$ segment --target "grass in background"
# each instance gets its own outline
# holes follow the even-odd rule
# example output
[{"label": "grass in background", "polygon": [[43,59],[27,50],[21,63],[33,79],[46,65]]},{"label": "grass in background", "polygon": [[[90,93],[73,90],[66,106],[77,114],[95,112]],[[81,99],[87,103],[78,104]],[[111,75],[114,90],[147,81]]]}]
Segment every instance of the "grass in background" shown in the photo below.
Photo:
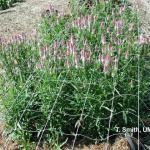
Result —
[{"label": "grass in background", "polygon": [[[93,142],[99,142],[105,140],[109,140],[109,136],[116,133],[115,127],[130,127],[137,126],[138,122],[138,93],[140,97],[140,110],[144,110],[143,102],[146,102],[146,96],[148,89],[148,78],[146,75],[146,58],[148,51],[147,38],[139,32],[140,28],[139,20],[136,14],[129,9],[125,3],[119,6],[113,4],[111,1],[106,3],[103,2],[95,4],[89,10],[84,4],[79,6],[75,2],[71,4],[72,8],[71,15],[63,16],[65,15],[50,13],[54,11],[51,5],[49,9],[50,15],[44,18],[41,27],[41,41],[27,43],[22,41],[19,37],[15,39],[18,43],[6,44],[1,41],[1,58],[5,72],[5,74],[2,78],[3,86],[3,101],[6,111],[6,122],[9,127],[13,129],[12,136],[20,141],[29,142],[35,142],[36,148],[44,141],[51,144],[55,149],[59,149],[69,137],[73,143],[80,138],[87,137]],[[144,115],[148,112],[142,111],[140,117],[144,118]]]}]

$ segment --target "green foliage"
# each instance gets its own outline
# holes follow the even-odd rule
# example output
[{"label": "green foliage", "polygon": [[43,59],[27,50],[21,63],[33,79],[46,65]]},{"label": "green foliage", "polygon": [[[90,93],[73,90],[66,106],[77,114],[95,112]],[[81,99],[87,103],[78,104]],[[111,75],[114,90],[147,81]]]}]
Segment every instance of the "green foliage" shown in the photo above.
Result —
[{"label": "green foliage", "polygon": [[83,6],[74,5],[73,10],[71,15],[65,16],[53,14],[44,18],[41,28],[41,34],[42,42],[28,43],[21,42],[7,45],[1,43],[1,58],[5,72],[3,79],[4,88],[3,89],[3,102],[7,111],[6,114],[6,121],[9,126],[13,128],[14,134],[19,140],[37,142],[46,141],[55,145],[64,141],[68,134],[73,138],[76,133],[95,139],[103,140],[109,135],[115,133],[115,127],[123,127],[121,126],[131,127],[136,126],[138,122],[137,114],[138,110],[138,99],[140,96],[140,101],[141,111],[144,107],[142,104],[147,93],[148,85],[148,79],[145,72],[145,68],[148,45],[139,40],[139,21],[136,15],[128,8],[113,6],[111,2],[107,3],[100,3],[89,9]]},{"label": "green foliage", "polygon": [[0,0],[0,6],[3,10],[4,9],[8,8],[9,2],[8,0]]},{"label": "green foliage", "polygon": [[10,8],[8,7],[12,6],[12,4],[19,1],[19,2],[23,0],[0,0],[0,8],[5,9]]}]

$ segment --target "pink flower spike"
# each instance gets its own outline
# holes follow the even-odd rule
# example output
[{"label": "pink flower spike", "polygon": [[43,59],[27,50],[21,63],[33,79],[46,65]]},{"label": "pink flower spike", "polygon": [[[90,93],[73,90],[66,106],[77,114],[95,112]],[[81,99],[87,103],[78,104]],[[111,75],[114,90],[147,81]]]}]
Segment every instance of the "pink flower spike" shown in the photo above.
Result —
[{"label": "pink flower spike", "polygon": [[74,26],[77,27],[77,20],[74,20],[73,23]]},{"label": "pink flower spike", "polygon": [[75,50],[74,40],[72,34],[67,44],[67,49],[71,51],[72,53],[73,54]]},{"label": "pink flower spike", "polygon": [[54,40],[53,46],[54,50],[56,50],[58,46],[58,43],[55,41]]},{"label": "pink flower spike", "polygon": [[105,32],[110,33],[110,28],[107,28],[107,31]]},{"label": "pink flower spike", "polygon": [[100,24],[100,27],[103,28],[105,27],[105,22],[103,20]]},{"label": "pink flower spike", "polygon": [[80,30],[81,28],[81,22],[78,18],[77,22],[77,26]]},{"label": "pink flower spike", "polygon": [[109,69],[109,65],[111,61],[111,59],[110,55],[106,55],[104,58],[104,64],[103,62],[104,67],[103,65],[103,71],[104,73],[108,73]]},{"label": "pink flower spike", "polygon": [[101,56],[103,55],[99,54],[98,59],[99,62],[101,62]]},{"label": "pink flower spike", "polygon": [[108,66],[111,60],[111,59],[110,55],[106,55],[104,59],[104,66]]},{"label": "pink flower spike", "polygon": [[104,64],[104,56],[100,54],[99,54],[98,58],[99,62],[102,62],[100,63]]},{"label": "pink flower spike", "polygon": [[54,9],[53,5],[51,3],[49,6],[49,9],[50,15]]},{"label": "pink flower spike", "polygon": [[111,43],[108,45],[108,47],[109,51],[113,51],[113,47]]},{"label": "pink flower spike", "polygon": [[106,74],[107,72],[108,74],[109,68],[108,66],[104,66],[103,68],[103,72]]},{"label": "pink flower spike", "polygon": [[73,45],[74,45],[74,43],[73,36],[71,34],[70,40],[70,44]]},{"label": "pink flower spike", "polygon": [[85,50],[83,48],[80,52],[80,57],[82,62],[85,63]]},{"label": "pink flower spike", "polygon": [[117,45],[122,45],[123,43],[124,42],[120,39],[117,40]]},{"label": "pink flower spike", "polygon": [[86,25],[86,21],[85,17],[82,17],[82,22],[81,20],[82,23],[82,25],[85,29]]},{"label": "pink flower spike", "polygon": [[110,45],[109,43],[108,48],[109,53],[112,57],[114,49],[111,43]]},{"label": "pink flower spike", "polygon": [[20,43],[21,42],[23,41],[23,36],[22,35],[18,35],[18,39]]},{"label": "pink flower spike", "polygon": [[90,15],[88,15],[88,26],[90,26],[92,20],[92,16]]},{"label": "pink flower spike", "polygon": [[107,36],[103,35],[101,37],[101,42],[104,46],[106,43],[106,37]]},{"label": "pink flower spike", "polygon": [[89,61],[91,60],[91,56],[90,52],[85,52],[85,58],[88,62]]},{"label": "pink flower spike", "polygon": [[45,66],[41,63],[37,63],[39,64],[36,64],[36,69],[41,69]]},{"label": "pink flower spike", "polygon": [[140,45],[147,44],[148,40],[148,38],[144,35],[141,34],[139,37],[139,43]]},{"label": "pink flower spike", "polygon": [[120,8],[120,13],[121,15],[124,11],[125,13],[126,8],[125,4],[124,6],[123,4]]},{"label": "pink flower spike", "polygon": [[48,44],[47,46],[46,44],[44,48],[47,53],[48,50]]},{"label": "pink flower spike", "polygon": [[70,66],[71,66],[69,61],[68,58],[65,62],[64,66],[68,68],[70,68]]},{"label": "pink flower spike", "polygon": [[118,60],[117,56],[115,56],[114,63],[114,69],[117,70],[118,68],[118,64],[119,60]]},{"label": "pink flower spike", "polygon": [[70,56],[70,52],[67,48],[66,55],[66,57]]},{"label": "pink flower spike", "polygon": [[139,38],[139,44],[144,44],[145,43],[145,39],[143,35],[140,35]]},{"label": "pink flower spike", "polygon": [[122,29],[123,25],[123,21],[121,20],[117,20],[119,21],[115,21],[115,30],[120,29]]},{"label": "pink flower spike", "polygon": [[4,42],[4,38],[0,37],[0,44],[3,44]]},{"label": "pink flower spike", "polygon": [[101,61],[103,65],[103,71],[104,73],[108,73],[109,69],[109,65],[111,61],[111,59],[110,55],[107,55],[104,57],[105,56],[101,56]]},{"label": "pink flower spike", "polygon": [[129,55],[129,52],[127,50],[125,53],[125,59],[128,59]]},{"label": "pink flower spike", "polygon": [[40,50],[40,56],[42,60],[46,59],[46,54],[45,47],[42,47]]},{"label": "pink flower spike", "polygon": [[77,55],[75,55],[75,65],[77,69],[79,66],[79,56]]},{"label": "pink flower spike", "polygon": [[102,54],[101,59],[102,64],[104,64],[105,60],[104,56]]}]

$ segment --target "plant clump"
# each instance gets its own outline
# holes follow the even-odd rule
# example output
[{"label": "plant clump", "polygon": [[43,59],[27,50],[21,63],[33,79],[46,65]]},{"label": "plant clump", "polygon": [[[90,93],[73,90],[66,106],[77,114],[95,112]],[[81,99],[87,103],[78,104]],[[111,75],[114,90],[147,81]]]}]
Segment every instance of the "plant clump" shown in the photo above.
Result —
[{"label": "plant clump", "polygon": [[[7,44],[2,41],[0,46],[1,52],[1,57],[6,75],[3,78],[4,92],[3,100],[6,110],[6,121],[9,127],[13,128],[13,137],[23,141],[36,143],[37,148],[41,143],[45,141],[53,145],[57,149],[61,147],[69,138],[73,143],[73,147],[77,139],[85,137],[95,142],[99,142],[108,139],[111,135],[116,134],[116,127],[129,127],[136,126],[138,122],[137,112],[140,98],[140,108],[144,108],[143,103],[147,94],[148,86],[145,68],[146,63],[145,58],[147,54],[148,44],[148,39],[144,35],[140,33],[140,24],[137,15],[128,8],[125,2],[118,6],[111,1],[96,3],[89,9],[83,4],[82,6],[71,2],[72,9],[72,13],[66,16],[61,14],[51,14],[44,18],[40,29],[41,39],[37,41],[25,43],[22,38],[16,39],[17,42]],[[147,112],[140,112],[142,117]],[[50,13],[52,8],[50,5]]]},{"label": "plant clump", "polygon": [[2,9],[6,9],[12,6],[12,4],[18,2],[23,1],[21,0],[0,0],[0,8]]}]

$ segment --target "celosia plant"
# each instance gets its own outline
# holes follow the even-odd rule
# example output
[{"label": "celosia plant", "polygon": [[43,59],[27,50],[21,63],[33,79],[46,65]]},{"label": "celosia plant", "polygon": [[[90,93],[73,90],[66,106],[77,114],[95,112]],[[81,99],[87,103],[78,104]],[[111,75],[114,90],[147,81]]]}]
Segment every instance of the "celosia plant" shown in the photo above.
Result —
[{"label": "celosia plant", "polygon": [[[35,42],[32,46],[23,42],[6,46],[1,46],[2,50],[2,58],[5,68],[7,76],[6,80],[10,85],[4,98],[5,105],[8,110],[6,116],[6,120],[9,125],[14,128],[14,132],[20,140],[33,141],[37,142],[37,148],[43,140],[55,145],[65,141],[68,136],[75,142],[78,138],[87,137],[96,141],[104,140],[116,132],[115,127],[120,127],[124,126],[128,127],[137,125],[138,121],[137,115],[138,109],[138,101],[139,99],[144,101],[148,86],[144,67],[146,63],[145,58],[148,39],[139,32],[140,25],[137,16],[123,2],[121,6],[115,5],[110,1],[106,3],[102,2],[94,5],[89,9],[83,6],[73,5],[72,14],[67,16],[52,14],[50,5],[50,16],[44,18],[41,28],[41,42]],[[140,100],[140,106],[144,108]]]}]

